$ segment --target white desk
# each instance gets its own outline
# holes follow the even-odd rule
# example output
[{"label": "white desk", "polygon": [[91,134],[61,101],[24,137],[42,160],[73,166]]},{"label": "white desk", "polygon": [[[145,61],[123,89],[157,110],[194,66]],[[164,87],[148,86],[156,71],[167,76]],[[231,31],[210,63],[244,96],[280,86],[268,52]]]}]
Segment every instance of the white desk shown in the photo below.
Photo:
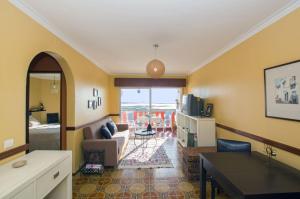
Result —
[{"label": "white desk", "polygon": [[[17,159],[0,166],[0,199],[40,199],[44,198],[51,199],[72,199],[72,155],[71,151],[35,151]],[[20,168],[12,168],[12,163],[23,159],[27,160],[27,165]]]}]

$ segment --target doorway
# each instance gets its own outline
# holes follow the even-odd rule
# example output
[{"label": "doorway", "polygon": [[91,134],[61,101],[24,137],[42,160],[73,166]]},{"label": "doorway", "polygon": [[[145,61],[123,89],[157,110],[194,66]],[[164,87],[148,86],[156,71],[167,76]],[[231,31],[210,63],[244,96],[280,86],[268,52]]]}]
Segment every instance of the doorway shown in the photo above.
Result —
[{"label": "doorway", "polygon": [[150,121],[153,128],[164,130],[168,129],[172,129],[175,123],[175,117],[176,109],[178,108],[181,92],[180,88],[122,88],[121,91],[120,107],[121,113],[121,119],[122,123],[128,123],[131,129],[145,129]]},{"label": "doorway", "polygon": [[37,55],[30,64],[27,75],[26,104],[26,142],[29,147],[28,152],[36,150],[66,150],[66,82],[64,73],[60,65],[55,58],[44,52]]}]

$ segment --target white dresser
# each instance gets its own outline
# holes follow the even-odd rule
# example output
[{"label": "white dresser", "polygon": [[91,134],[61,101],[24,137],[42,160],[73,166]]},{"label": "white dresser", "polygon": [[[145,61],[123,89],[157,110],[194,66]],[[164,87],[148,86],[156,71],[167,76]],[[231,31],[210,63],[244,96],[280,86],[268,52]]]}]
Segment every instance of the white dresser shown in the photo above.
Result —
[{"label": "white dresser", "polygon": [[[71,151],[35,151],[17,159],[0,166],[0,199],[40,199],[44,198],[51,199],[72,199],[72,155]],[[19,160],[27,160],[27,165],[20,168],[12,168],[11,164]]]},{"label": "white dresser", "polygon": [[213,118],[194,116],[190,116],[185,114],[181,112],[177,112],[176,114],[177,130],[177,139],[178,141],[183,147],[187,147],[188,143],[188,133],[192,134],[197,141],[197,146],[200,147],[207,147],[216,146],[216,136],[215,119]]}]

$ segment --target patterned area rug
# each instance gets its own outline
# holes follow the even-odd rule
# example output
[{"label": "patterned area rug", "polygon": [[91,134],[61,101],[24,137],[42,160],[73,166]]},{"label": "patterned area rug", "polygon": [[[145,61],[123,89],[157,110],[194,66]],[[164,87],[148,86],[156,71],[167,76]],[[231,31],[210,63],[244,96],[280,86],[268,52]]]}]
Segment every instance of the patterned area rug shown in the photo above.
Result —
[{"label": "patterned area rug", "polygon": [[150,168],[173,168],[173,165],[165,150],[164,145],[165,141],[166,143],[167,138],[151,138],[143,145],[141,140],[139,139],[133,140],[135,139],[130,139],[124,155],[122,160],[120,162],[118,168],[121,169],[127,169]]}]

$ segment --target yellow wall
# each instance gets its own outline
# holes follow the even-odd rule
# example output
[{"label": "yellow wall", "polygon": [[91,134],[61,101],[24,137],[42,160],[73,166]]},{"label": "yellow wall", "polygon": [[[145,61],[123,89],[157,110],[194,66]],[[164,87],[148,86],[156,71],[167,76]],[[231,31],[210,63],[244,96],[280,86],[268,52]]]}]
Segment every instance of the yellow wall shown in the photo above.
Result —
[{"label": "yellow wall", "polygon": [[[60,92],[56,93],[51,93],[50,88],[51,80],[41,79],[31,77],[30,80],[30,93],[29,97],[30,101],[29,103],[29,107],[34,107],[39,106],[40,103],[43,103],[44,106],[46,111],[42,112],[33,112],[32,115],[36,118],[42,123],[47,123],[47,113],[59,113],[60,115]],[[57,80],[56,79],[58,87],[61,83]]]},{"label": "yellow wall", "polygon": [[[0,152],[4,151],[2,142],[6,139],[13,138],[15,142],[15,147],[25,144],[25,105],[26,83],[26,76],[29,64],[33,57],[39,53],[45,51],[55,52],[63,58],[60,62],[65,62],[62,66],[66,77],[67,85],[67,126],[76,126],[96,120],[109,113],[108,101],[108,94],[109,76],[103,71],[80,54],[12,5],[6,1],[0,1],[0,77],[1,102],[0,105],[1,112],[0,117]],[[82,130],[67,132],[67,145],[68,149],[73,150],[73,169],[76,170],[82,161],[81,148],[82,134]],[[87,100],[92,98],[92,88],[98,88],[103,99],[103,104],[100,109],[95,110],[87,109]]]},{"label": "yellow wall", "polygon": [[[41,89],[40,100],[43,104],[45,108],[46,111],[45,112],[41,112],[41,122],[43,123],[47,123],[47,113],[59,113],[60,116],[60,92],[56,93],[51,93],[50,88],[51,82],[53,81],[49,80],[42,80],[40,81]],[[61,82],[57,81],[57,84],[60,85],[60,83]]]},{"label": "yellow wall", "polygon": [[[217,122],[238,129],[293,146],[294,147],[300,148],[300,123],[296,122],[277,119],[266,118],[264,113],[265,109],[264,98],[264,69],[271,66],[286,63],[295,60],[300,59],[300,47],[299,43],[300,29],[299,23],[300,19],[300,8],[289,15],[255,35],[249,39],[189,76],[188,81],[188,91],[205,97],[214,104],[214,115]],[[251,141],[253,145],[253,149],[263,152],[264,148],[263,144],[231,133],[221,129],[217,129],[218,137],[241,140]],[[296,168],[300,169],[300,157],[280,150],[278,150],[278,159]]]},{"label": "yellow wall", "polygon": [[[34,78],[30,78],[30,82],[31,82],[30,86],[29,103],[29,108],[39,106],[39,104],[41,101],[41,96],[40,79]],[[32,115],[34,117],[40,121],[41,121],[41,113],[39,112],[33,112]]]}]

